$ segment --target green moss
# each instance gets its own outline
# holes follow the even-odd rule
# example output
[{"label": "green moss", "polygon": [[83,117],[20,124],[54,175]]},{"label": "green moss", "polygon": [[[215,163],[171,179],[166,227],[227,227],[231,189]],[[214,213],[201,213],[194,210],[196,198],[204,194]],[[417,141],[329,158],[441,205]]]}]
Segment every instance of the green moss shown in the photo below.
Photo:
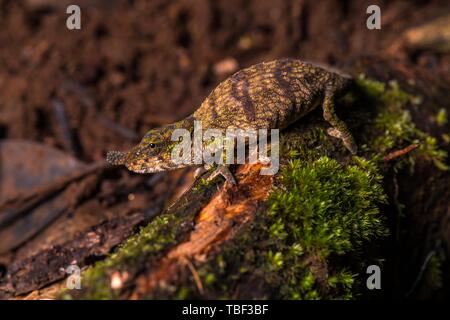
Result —
[{"label": "green moss", "polygon": [[444,142],[444,143],[449,144],[450,142],[450,135],[445,133],[441,135],[441,137]]},{"label": "green moss", "polygon": [[441,108],[436,116],[436,123],[440,126],[444,126],[448,121],[447,113],[446,109],[442,108]]},{"label": "green moss", "polygon": [[[364,242],[387,235],[387,230],[383,223],[383,218],[377,206],[386,201],[381,184],[381,177],[373,164],[363,159],[358,159],[359,165],[342,166],[335,160],[323,156],[315,161],[310,163],[297,160],[291,161],[281,174],[281,185],[274,190],[269,200],[270,206],[268,214],[274,222],[269,228],[269,235],[277,247],[277,252],[284,260],[285,268],[279,271],[284,282],[293,283],[298,279],[311,283],[313,274],[310,269],[315,269],[314,264],[328,264],[329,256],[342,255],[358,250]],[[301,282],[299,287],[286,286],[283,291],[285,298],[303,297],[308,299],[313,291],[312,297],[319,298],[318,292],[322,292],[322,298],[326,298],[351,295],[351,282],[343,270],[336,270],[323,276],[332,278],[331,283],[320,283],[316,281],[311,286]],[[314,261],[308,269],[303,266],[310,256],[314,256]]]},{"label": "green moss", "polygon": [[419,97],[411,95],[401,90],[397,82],[391,81],[387,86],[379,82],[366,79],[361,75],[356,82],[359,90],[362,95],[362,99],[369,102],[371,107],[376,108],[376,115],[371,123],[366,126],[363,133],[368,143],[364,144],[364,150],[368,152],[369,156],[381,161],[383,156],[392,151],[399,150],[413,144],[419,144],[419,148],[413,153],[405,155],[397,164],[397,169],[407,164],[412,168],[417,157],[421,157],[432,161],[439,170],[448,170],[449,168],[445,163],[448,154],[443,150],[438,148],[437,140],[428,134],[417,128],[411,118],[409,111],[405,108],[407,104],[420,104],[422,99]]},{"label": "green moss", "polygon": [[[285,166],[280,175],[280,182],[270,195],[267,211],[259,213],[253,222],[222,248],[221,254],[212,258],[207,263],[195,265],[208,297],[219,298],[234,298],[236,293],[242,291],[241,286],[249,289],[249,295],[240,292],[237,297],[254,298],[323,299],[347,299],[353,297],[356,274],[347,271],[347,266],[335,266],[332,262],[336,257],[352,255],[360,250],[362,245],[387,234],[378,205],[386,201],[381,185],[381,177],[374,164],[361,158],[355,159],[355,165],[345,166],[328,157],[324,156],[310,162],[292,160]],[[202,298],[196,289],[192,278],[188,278],[181,287],[191,286],[190,298]],[[263,293],[272,292],[269,296],[258,292],[256,287],[266,288]],[[168,294],[168,298],[179,296],[179,293]]]},{"label": "green moss", "polygon": [[119,292],[111,288],[110,283],[110,275],[115,271],[126,270],[128,265],[134,261],[138,262],[138,257],[147,256],[158,253],[169,246],[176,243],[176,226],[179,221],[178,217],[171,215],[162,215],[157,217],[145,227],[141,228],[140,232],[128,239],[116,252],[112,254],[106,259],[98,263],[83,274],[82,281],[82,288],[89,288],[85,293],[84,298],[91,299],[111,299],[118,298]]},{"label": "green moss", "polygon": [[427,280],[429,287],[435,290],[442,288],[443,284],[442,266],[442,262],[440,257],[437,255],[433,255],[430,259],[429,263],[427,267]]},{"label": "green moss", "polygon": [[188,298],[190,294],[190,289],[187,287],[182,287],[178,290],[178,294],[176,298],[176,299],[180,300],[184,300]]},{"label": "green moss", "polygon": [[[293,243],[300,244],[306,250],[314,250],[322,257],[326,257],[331,252],[342,254],[356,246],[363,240],[368,240],[372,237],[385,234],[384,228],[380,228],[379,211],[375,204],[386,201],[381,186],[381,176],[377,173],[374,165],[363,159],[359,159],[359,166],[354,165],[343,167],[335,160],[323,157],[311,163],[306,163],[299,160],[292,161],[283,170],[281,177],[282,186],[275,189],[270,198],[271,207],[268,214],[275,217],[284,214],[289,215],[284,219],[290,223],[276,227],[284,230],[283,238],[299,236]],[[332,238],[333,242],[327,242]]]}]

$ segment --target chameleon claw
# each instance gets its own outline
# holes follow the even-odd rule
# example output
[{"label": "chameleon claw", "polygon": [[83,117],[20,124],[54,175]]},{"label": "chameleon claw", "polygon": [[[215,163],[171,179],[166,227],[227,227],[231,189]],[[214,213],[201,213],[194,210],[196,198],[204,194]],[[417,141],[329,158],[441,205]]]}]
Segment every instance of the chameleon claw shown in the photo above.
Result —
[{"label": "chameleon claw", "polygon": [[196,169],[195,168],[194,175],[194,180],[196,180],[206,172],[208,170],[203,166],[201,166]]},{"label": "chameleon claw", "polygon": [[207,181],[211,181],[215,178],[220,175],[224,177],[227,183],[228,183],[231,185],[235,185],[237,184],[236,180],[231,172],[227,166],[219,165],[212,173],[207,179]]},{"label": "chameleon claw", "polygon": [[110,151],[107,153],[106,160],[107,162],[113,165],[121,165],[125,164],[126,154],[126,153],[118,151]]},{"label": "chameleon claw", "polygon": [[327,132],[330,136],[340,139],[342,141],[344,145],[352,154],[356,154],[357,152],[357,147],[351,136],[346,135],[341,131],[335,128],[329,128],[328,127]]}]

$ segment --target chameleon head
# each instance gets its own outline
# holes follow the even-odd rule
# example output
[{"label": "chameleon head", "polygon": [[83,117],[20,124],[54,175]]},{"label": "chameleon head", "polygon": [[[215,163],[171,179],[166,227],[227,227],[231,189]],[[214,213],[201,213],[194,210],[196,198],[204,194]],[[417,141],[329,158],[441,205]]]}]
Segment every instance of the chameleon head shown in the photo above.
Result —
[{"label": "chameleon head", "polygon": [[151,130],[145,135],[139,144],[127,152],[113,151],[108,152],[106,159],[110,164],[117,165],[124,165],[131,171],[139,173],[151,173],[164,171],[177,168],[171,159],[171,145],[175,143],[171,141],[171,134],[174,127],[168,126]]}]

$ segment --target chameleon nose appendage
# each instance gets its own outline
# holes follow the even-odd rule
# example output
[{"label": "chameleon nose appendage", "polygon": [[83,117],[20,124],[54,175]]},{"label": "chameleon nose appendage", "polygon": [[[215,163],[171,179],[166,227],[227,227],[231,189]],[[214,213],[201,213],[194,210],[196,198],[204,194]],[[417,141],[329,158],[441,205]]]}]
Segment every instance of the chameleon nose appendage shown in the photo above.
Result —
[{"label": "chameleon nose appendage", "polygon": [[106,160],[107,162],[113,165],[121,165],[125,164],[126,157],[126,153],[118,151],[110,151],[107,153]]}]

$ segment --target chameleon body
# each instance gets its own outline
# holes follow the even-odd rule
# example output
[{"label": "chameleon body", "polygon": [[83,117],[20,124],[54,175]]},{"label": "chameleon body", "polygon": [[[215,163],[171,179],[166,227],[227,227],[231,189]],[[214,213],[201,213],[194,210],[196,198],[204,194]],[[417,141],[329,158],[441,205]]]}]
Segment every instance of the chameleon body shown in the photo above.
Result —
[{"label": "chameleon body", "polygon": [[[282,129],[301,118],[319,105],[323,107],[323,117],[331,124],[328,134],[341,139],[347,149],[354,154],[358,149],[345,123],[337,117],[334,111],[334,100],[347,91],[352,82],[351,77],[334,70],[298,60],[292,59],[282,59],[260,63],[239,71],[225,80],[216,87],[192,115],[180,121],[147,132],[140,143],[129,152],[112,151],[107,154],[107,161],[113,164],[126,166],[129,170],[141,173],[151,173],[179,168],[186,165],[174,164],[171,160],[171,150],[174,144],[179,143],[171,140],[172,131],[177,128],[184,128],[192,132],[194,120],[201,121],[203,128],[211,128],[224,129],[230,128],[249,129]],[[215,175],[222,174],[230,182],[234,181],[226,166],[219,165]]]}]

